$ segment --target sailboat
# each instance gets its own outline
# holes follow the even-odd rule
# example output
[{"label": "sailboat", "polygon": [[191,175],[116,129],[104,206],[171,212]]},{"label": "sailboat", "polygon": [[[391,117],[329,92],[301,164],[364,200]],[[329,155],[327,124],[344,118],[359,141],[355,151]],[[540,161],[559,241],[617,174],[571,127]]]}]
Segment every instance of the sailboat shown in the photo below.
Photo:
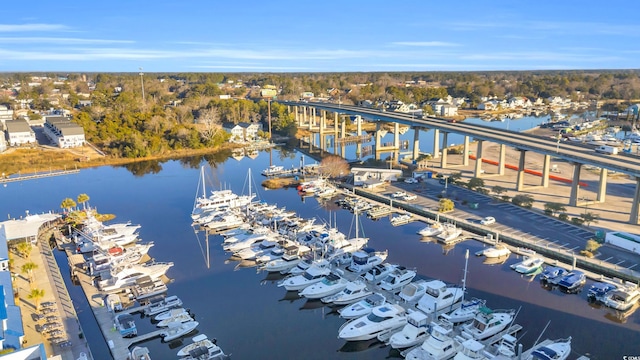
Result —
[{"label": "sailboat", "polygon": [[466,322],[474,318],[478,311],[485,305],[486,301],[474,298],[465,301],[464,297],[466,292],[466,282],[468,265],[469,251],[468,248],[465,255],[465,266],[462,284],[462,298],[460,307],[449,313],[440,315],[449,322],[455,324]]}]

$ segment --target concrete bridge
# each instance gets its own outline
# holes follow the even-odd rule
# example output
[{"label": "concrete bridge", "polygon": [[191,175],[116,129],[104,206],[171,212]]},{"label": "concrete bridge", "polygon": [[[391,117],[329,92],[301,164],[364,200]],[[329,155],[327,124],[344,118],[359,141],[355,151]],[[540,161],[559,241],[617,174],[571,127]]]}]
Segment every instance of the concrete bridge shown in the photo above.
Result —
[{"label": "concrete bridge", "polygon": [[[445,119],[433,117],[417,118],[409,114],[388,112],[372,109],[340,104],[323,103],[283,102],[294,114],[299,128],[320,133],[321,140],[325,134],[333,133],[336,139],[347,137],[345,115],[356,116],[356,136],[362,136],[361,119],[377,122],[374,150],[376,154],[383,151],[400,151],[399,124],[410,126],[414,131],[412,158],[417,159],[419,155],[419,134],[421,130],[432,129],[434,133],[434,158],[439,158],[441,168],[451,167],[447,162],[447,151],[440,152],[440,136],[442,132],[443,143],[447,145],[447,137],[450,132],[464,135],[463,166],[469,166],[469,138],[471,137],[478,142],[477,147],[474,172],[474,177],[482,177],[482,148],[484,140],[500,144],[500,152],[498,164],[498,175],[504,175],[506,146],[516,148],[520,153],[517,171],[516,191],[524,191],[525,159],[527,150],[544,155],[540,186],[545,187],[549,186],[551,156],[573,164],[573,173],[569,206],[579,206],[580,172],[583,164],[600,168],[600,174],[596,202],[605,202],[608,170],[628,175],[636,181],[629,223],[638,224],[640,196],[640,158],[629,154],[610,155],[598,154],[593,149],[573,144],[563,143],[558,139],[550,139],[502,129],[497,129],[461,122],[451,122]],[[384,123],[394,124],[394,139],[393,146],[381,147],[381,126]],[[327,127],[327,113],[333,113],[333,128]]]}]

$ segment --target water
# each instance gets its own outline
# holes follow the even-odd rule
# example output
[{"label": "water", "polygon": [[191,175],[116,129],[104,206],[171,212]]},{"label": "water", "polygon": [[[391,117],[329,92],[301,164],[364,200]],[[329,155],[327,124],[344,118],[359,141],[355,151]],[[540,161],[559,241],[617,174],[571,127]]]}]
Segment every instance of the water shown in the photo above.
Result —
[{"label": "water", "polygon": [[[337,338],[338,328],[344,323],[331,308],[295,297],[275,285],[279,278],[247,268],[236,269],[236,262],[224,263],[228,256],[221,250],[219,237],[210,237],[210,268],[206,263],[204,235],[193,231],[189,217],[199,177],[199,158],[154,163],[140,163],[131,168],[111,167],[83,170],[77,175],[12,183],[0,189],[0,212],[16,217],[28,210],[32,213],[58,209],[63,198],[85,193],[91,197],[89,203],[103,213],[115,213],[118,221],[131,221],[142,225],[140,236],[142,240],[156,242],[149,254],[159,261],[173,261],[176,265],[167,273],[174,281],[169,286],[170,294],[179,296],[196,315],[199,331],[217,339],[222,348],[236,359],[378,359],[399,357],[398,353],[375,342],[347,343]],[[469,258],[468,296],[483,298],[492,309],[508,308],[521,309],[516,321],[525,328],[521,340],[526,349],[531,346],[547,323],[552,321],[542,338],[573,337],[573,358],[588,353],[594,359],[619,358],[623,355],[637,355],[640,338],[640,311],[621,321],[612,310],[593,307],[586,302],[586,294],[568,295],[543,289],[537,280],[530,281],[509,269],[509,265],[518,261],[513,255],[505,264],[489,266],[482,263],[483,258]],[[415,223],[393,228],[385,218],[375,222],[362,217],[363,228],[372,248],[389,250],[388,261],[416,269],[420,277],[441,279],[447,282],[459,283],[463,274],[465,250],[473,254],[483,246],[470,240],[447,250],[438,244],[420,242],[416,232],[423,224]],[[319,221],[336,221],[340,231],[353,234],[353,216],[346,211],[337,209],[332,202],[321,204],[312,198],[301,199],[294,189],[267,191],[261,189],[259,193],[262,200],[298,211],[302,217],[317,217]],[[257,174],[269,164],[269,153],[261,152],[257,159],[227,160],[218,156],[209,158],[218,182],[238,192],[243,191],[248,168],[253,168],[256,182],[264,179]],[[108,359],[106,345],[78,288],[68,283],[86,336],[97,359]],[[174,359],[181,343],[162,344],[158,339],[142,344],[149,347],[154,359]],[[299,163],[300,153],[273,150],[273,162],[287,166]],[[142,333],[154,329],[146,318],[136,321]],[[60,252],[56,258],[64,268],[66,261]]]}]

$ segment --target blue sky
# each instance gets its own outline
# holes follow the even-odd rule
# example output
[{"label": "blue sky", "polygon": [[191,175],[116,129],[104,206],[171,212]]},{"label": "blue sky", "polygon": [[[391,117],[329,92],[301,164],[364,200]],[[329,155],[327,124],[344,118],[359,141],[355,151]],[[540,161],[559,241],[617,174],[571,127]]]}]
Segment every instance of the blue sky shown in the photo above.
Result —
[{"label": "blue sky", "polygon": [[81,71],[136,72],[141,67],[147,72],[287,72],[446,71],[578,69],[621,69],[640,68],[640,19],[637,14],[639,7],[634,1],[615,0],[599,3],[569,0],[532,2],[498,1],[331,1],[217,1],[213,0],[151,1],[122,1],[31,0],[5,2],[0,23],[0,71]]}]

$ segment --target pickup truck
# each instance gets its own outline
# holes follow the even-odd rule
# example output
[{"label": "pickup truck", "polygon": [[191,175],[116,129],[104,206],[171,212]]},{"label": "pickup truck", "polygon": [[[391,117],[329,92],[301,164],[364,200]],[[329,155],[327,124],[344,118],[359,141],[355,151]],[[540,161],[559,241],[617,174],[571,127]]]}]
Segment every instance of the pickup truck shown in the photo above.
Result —
[{"label": "pickup truck", "polygon": [[407,194],[401,198],[405,201],[410,201],[415,200],[417,199],[417,195],[411,194]]},{"label": "pickup truck", "polygon": [[397,191],[391,195],[391,197],[396,198],[404,198],[407,194],[406,192],[402,191]]}]

